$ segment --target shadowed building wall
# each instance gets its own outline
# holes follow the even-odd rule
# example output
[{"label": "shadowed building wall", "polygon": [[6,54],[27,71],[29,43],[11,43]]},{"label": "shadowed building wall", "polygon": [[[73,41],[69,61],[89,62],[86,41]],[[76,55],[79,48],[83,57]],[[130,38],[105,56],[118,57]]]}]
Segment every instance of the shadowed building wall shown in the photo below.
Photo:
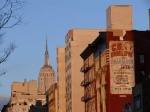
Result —
[{"label": "shadowed building wall", "polygon": [[58,112],[57,109],[58,105],[56,104],[58,104],[57,97],[57,83],[54,84],[48,89],[47,94],[47,99],[48,97],[47,102],[48,108],[48,112]]}]

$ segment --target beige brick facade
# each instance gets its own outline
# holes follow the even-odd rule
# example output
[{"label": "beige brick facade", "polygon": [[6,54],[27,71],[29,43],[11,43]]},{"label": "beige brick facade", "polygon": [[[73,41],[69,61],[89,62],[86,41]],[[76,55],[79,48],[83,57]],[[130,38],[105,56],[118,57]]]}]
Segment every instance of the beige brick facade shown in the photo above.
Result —
[{"label": "beige brick facade", "polygon": [[36,100],[41,100],[43,105],[46,104],[46,95],[39,95],[37,92],[37,82],[33,80],[28,82],[26,80],[23,82],[13,82],[11,88],[11,96],[9,104],[10,102],[10,108],[11,112],[28,112],[30,108],[30,107],[33,103],[34,106],[36,102]]},{"label": "beige brick facade", "polygon": [[65,54],[65,58],[66,62],[65,62],[66,80],[66,112],[84,112],[84,104],[85,103],[81,102],[81,98],[84,94],[84,89],[80,86],[80,82],[83,81],[83,73],[80,72],[80,69],[83,61],[82,60],[80,56],[80,54],[88,45],[89,44],[99,35],[99,31],[101,30],[87,29],[73,29],[68,32],[66,36],[66,43]]},{"label": "beige brick facade", "polygon": [[37,82],[34,80],[32,80],[28,82],[25,80],[23,81],[25,82],[13,82],[11,86],[11,95],[16,94],[25,94],[36,95],[37,93]]},{"label": "beige brick facade", "polygon": [[128,5],[111,5],[107,10],[107,18],[106,16],[107,20],[107,29],[120,29],[127,30],[131,30],[133,29],[132,16],[132,6]]}]

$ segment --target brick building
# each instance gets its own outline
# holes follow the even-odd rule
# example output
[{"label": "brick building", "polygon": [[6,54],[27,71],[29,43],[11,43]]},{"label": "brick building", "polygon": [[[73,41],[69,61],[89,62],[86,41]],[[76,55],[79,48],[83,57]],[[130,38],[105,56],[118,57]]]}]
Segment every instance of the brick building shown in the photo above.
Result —
[{"label": "brick building", "polygon": [[130,31],[116,30],[117,31],[112,31],[100,32],[99,36],[95,39],[95,41],[91,44],[81,53],[81,57],[83,58],[84,62],[83,66],[81,69],[82,72],[84,72],[84,79],[81,85],[84,86],[84,96],[80,99],[85,102],[85,111],[90,112],[90,111],[99,112],[108,112],[125,111],[126,109],[131,110],[131,108],[127,108],[126,106],[131,106],[132,100],[132,88],[134,85],[134,35],[134,31]]},{"label": "brick building", "polygon": [[[90,112],[90,111],[99,112],[106,112],[127,111],[131,111],[131,104],[136,105],[132,101],[132,88],[135,84],[139,84],[143,81],[146,81],[150,77],[149,73],[150,73],[149,69],[150,63],[149,59],[150,51],[150,31],[137,31],[133,30],[129,31],[117,30],[112,31],[100,32],[99,36],[80,54],[83,59],[83,66],[81,67],[81,71],[84,72],[84,79],[81,84],[84,88],[84,96],[80,99],[85,102],[85,111]],[[145,89],[141,90],[141,93],[137,94],[137,88],[133,95],[133,99],[143,92],[143,94],[147,94]],[[142,88],[147,88],[146,83],[143,83],[144,87]]]}]

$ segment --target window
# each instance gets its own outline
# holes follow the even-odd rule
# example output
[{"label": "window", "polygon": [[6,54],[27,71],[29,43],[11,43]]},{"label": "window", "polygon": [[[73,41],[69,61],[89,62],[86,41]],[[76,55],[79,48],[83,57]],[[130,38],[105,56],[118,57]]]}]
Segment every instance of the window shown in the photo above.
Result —
[{"label": "window", "polygon": [[94,52],[94,59],[95,59],[101,54],[99,49],[96,49],[98,50]]},{"label": "window", "polygon": [[134,97],[134,110],[140,110],[141,108],[141,95],[138,95]]},{"label": "window", "polygon": [[141,75],[144,76],[145,76],[145,71],[143,70],[141,70]]},{"label": "window", "polygon": [[146,78],[145,71],[143,70],[140,71],[142,81],[146,80]]},{"label": "window", "polygon": [[73,41],[73,37],[71,37],[71,41]]},{"label": "window", "polygon": [[140,63],[143,64],[144,64],[144,55],[142,54],[140,54]]}]

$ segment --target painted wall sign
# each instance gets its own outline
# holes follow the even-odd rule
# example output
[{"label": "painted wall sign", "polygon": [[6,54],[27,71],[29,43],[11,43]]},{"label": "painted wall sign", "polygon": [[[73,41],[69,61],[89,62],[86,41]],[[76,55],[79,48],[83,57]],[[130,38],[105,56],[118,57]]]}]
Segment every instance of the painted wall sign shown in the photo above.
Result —
[{"label": "painted wall sign", "polygon": [[110,68],[110,90],[111,94],[131,94],[132,92],[132,88],[134,85],[134,55],[133,42],[131,41],[110,41],[109,44],[109,50]]}]

